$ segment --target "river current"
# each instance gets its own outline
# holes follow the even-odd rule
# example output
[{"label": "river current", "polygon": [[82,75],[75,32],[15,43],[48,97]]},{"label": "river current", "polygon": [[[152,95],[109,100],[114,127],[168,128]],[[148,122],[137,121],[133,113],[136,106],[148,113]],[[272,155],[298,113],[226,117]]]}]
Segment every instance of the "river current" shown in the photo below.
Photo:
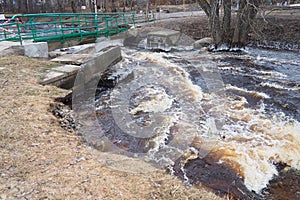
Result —
[{"label": "river current", "polygon": [[244,198],[261,198],[264,190],[275,176],[279,174],[279,165],[300,171],[300,58],[299,53],[267,50],[249,48],[239,53],[233,52],[181,51],[167,52],[152,52],[145,50],[140,51],[124,48],[122,61],[108,70],[99,82],[96,97],[96,113],[105,137],[123,153],[134,157],[138,157],[162,168],[168,168],[170,172],[179,177],[188,185],[197,184],[202,184],[222,193],[231,192],[235,197]]}]

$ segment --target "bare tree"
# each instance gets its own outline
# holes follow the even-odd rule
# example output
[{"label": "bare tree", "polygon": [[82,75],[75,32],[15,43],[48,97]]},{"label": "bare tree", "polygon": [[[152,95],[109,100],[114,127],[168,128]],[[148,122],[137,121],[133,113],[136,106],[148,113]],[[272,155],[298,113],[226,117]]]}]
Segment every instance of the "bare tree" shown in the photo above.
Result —
[{"label": "bare tree", "polygon": [[111,11],[113,12],[117,12],[117,10],[115,4],[115,0],[111,0]]},{"label": "bare tree", "polygon": [[234,25],[232,19],[233,13],[231,9],[232,4],[230,0],[223,0],[222,2],[219,0],[212,0],[208,1],[204,0],[198,0],[199,4],[209,18],[209,22],[211,34],[213,41],[215,50],[221,48],[219,47],[225,46],[229,48],[240,47],[244,47],[247,42],[250,25],[255,17],[257,13],[259,4],[259,0],[242,0],[238,1],[239,4]]},{"label": "bare tree", "polygon": [[80,3],[80,2],[72,0],[70,3],[71,5],[72,12],[75,13],[77,12],[78,7]]}]

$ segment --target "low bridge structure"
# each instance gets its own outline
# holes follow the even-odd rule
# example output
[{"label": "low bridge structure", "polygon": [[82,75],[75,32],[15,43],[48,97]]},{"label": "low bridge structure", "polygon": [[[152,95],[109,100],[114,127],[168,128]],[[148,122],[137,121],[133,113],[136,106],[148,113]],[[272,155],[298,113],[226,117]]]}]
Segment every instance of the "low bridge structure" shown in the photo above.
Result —
[{"label": "low bridge structure", "polygon": [[122,32],[127,30],[138,23],[153,20],[151,17],[137,14],[134,12],[119,12],[115,13],[54,13],[32,14],[19,14],[0,20],[0,41],[18,41],[22,44],[22,40],[30,40],[34,42],[42,42],[61,41],[63,44],[66,40],[73,39],[81,40],[85,37],[91,37],[108,36]]}]

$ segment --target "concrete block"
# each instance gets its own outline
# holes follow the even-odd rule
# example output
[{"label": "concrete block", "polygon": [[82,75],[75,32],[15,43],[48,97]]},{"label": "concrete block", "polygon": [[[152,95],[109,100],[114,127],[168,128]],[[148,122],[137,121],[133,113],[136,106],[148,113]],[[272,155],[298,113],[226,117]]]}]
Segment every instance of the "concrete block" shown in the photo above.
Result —
[{"label": "concrete block", "polygon": [[39,58],[48,58],[48,46],[47,42],[40,42],[36,43],[26,43],[24,44],[25,56]]},{"label": "concrete block", "polygon": [[88,54],[67,54],[60,56],[51,60],[53,62],[58,62],[60,63],[67,64],[80,65],[84,63],[93,57],[92,55]]},{"label": "concrete block", "polygon": [[178,45],[178,43],[180,36],[180,32],[172,30],[163,30],[161,31],[149,32],[147,35],[147,48],[150,49],[158,49],[166,51],[170,51],[172,47],[174,47]]}]

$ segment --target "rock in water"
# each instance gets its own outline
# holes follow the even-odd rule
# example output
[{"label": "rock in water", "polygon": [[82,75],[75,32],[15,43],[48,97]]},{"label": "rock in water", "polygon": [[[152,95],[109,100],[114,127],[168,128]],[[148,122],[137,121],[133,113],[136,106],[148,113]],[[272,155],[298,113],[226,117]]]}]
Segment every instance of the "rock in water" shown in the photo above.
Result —
[{"label": "rock in water", "polygon": [[193,44],[193,48],[196,49],[200,49],[204,47],[207,47],[212,44],[212,40],[213,42],[212,38],[208,37],[204,37],[206,38],[203,38],[199,40],[198,40]]}]

